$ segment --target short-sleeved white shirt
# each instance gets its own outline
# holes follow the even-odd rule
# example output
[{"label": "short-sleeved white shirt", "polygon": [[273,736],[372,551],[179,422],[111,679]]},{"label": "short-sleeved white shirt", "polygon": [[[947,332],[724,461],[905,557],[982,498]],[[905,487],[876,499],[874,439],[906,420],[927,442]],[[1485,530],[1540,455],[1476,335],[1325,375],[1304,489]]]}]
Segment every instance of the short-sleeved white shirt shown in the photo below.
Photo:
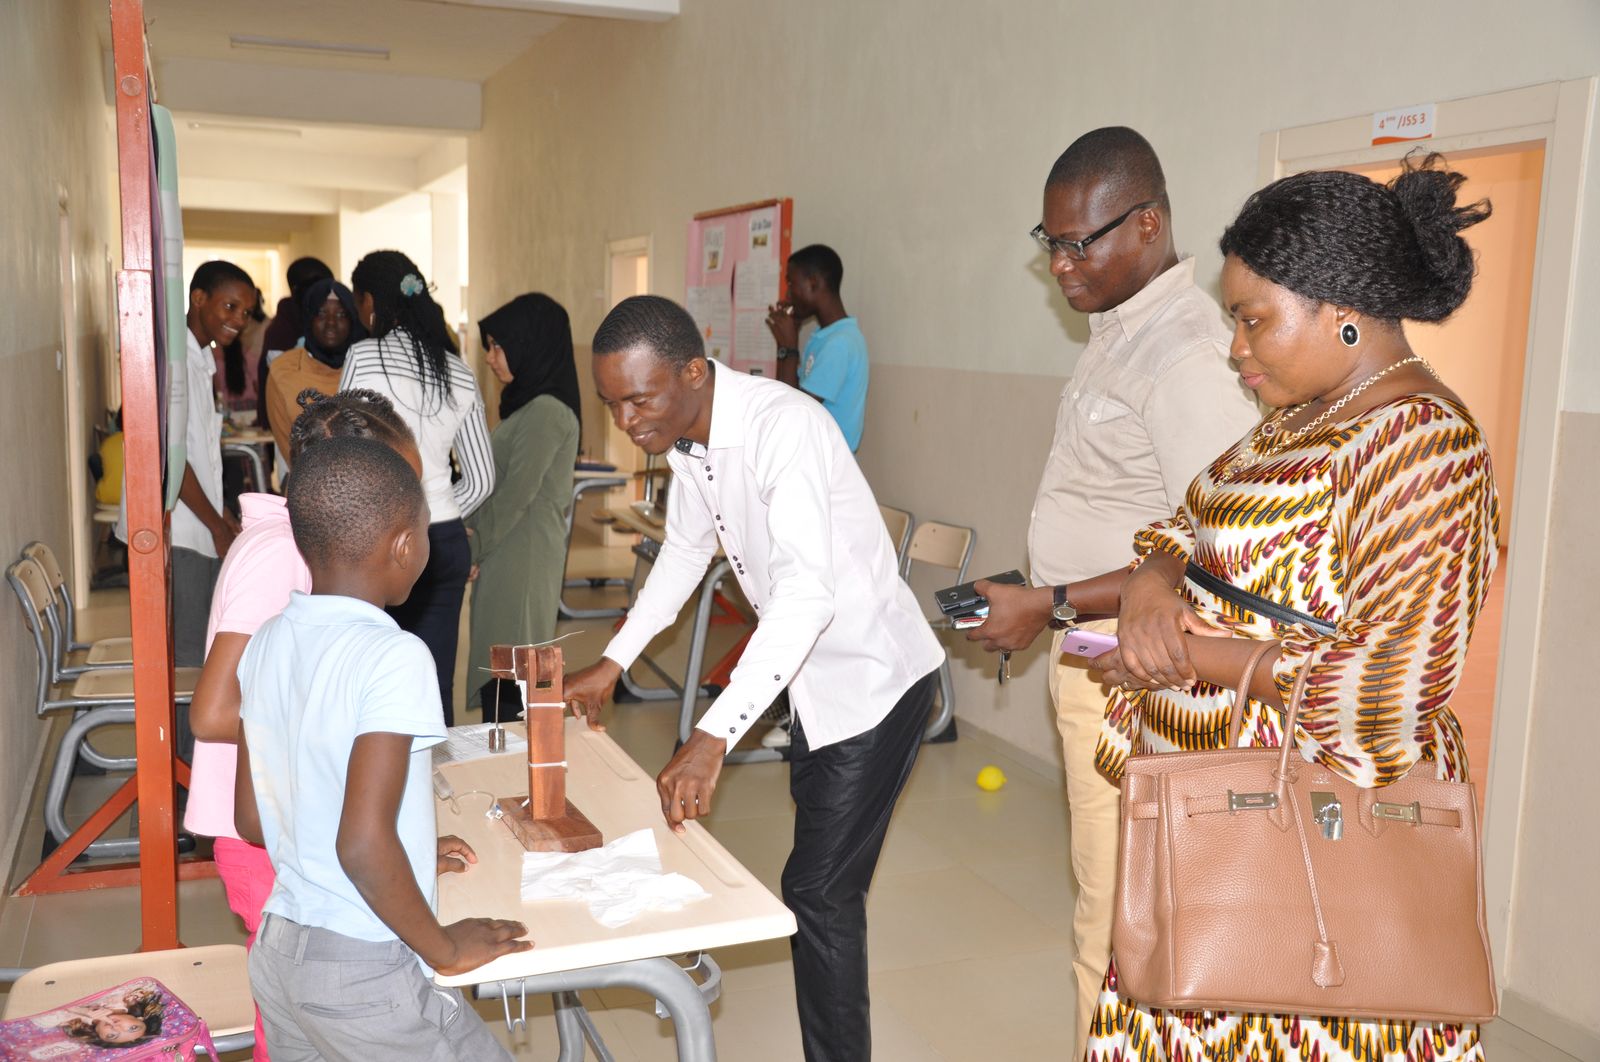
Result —
[{"label": "short-sleeved white shirt", "polygon": [[265,845],[278,877],[263,911],[370,942],[393,940],[396,935],[372,912],[340,865],[336,844],[345,797],[348,762],[356,737],[370,732],[413,735],[411,758],[397,821],[397,831],[421,890],[432,907],[436,898],[437,837],[429,749],[446,737],[432,656],[420,638],[401,630],[383,610],[353,598],[295,592],[283,612],[262,625],[247,646],[238,671],[243,696],[241,713]]}]

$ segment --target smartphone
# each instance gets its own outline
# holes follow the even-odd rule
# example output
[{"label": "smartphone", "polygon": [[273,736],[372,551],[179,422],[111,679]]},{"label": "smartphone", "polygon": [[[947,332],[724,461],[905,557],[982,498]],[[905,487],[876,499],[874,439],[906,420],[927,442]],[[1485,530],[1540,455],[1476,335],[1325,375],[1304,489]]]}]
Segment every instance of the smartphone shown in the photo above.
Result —
[{"label": "smartphone", "polygon": [[1074,655],[1088,659],[1093,659],[1117,647],[1118,641],[1114,635],[1076,628],[1069,630],[1064,634],[1061,645],[1061,653]]},{"label": "smartphone", "polygon": [[[987,599],[975,591],[975,581],[936,591],[935,600],[942,614],[949,617],[963,617],[987,606]],[[990,582],[1018,585],[1025,585],[1025,579],[1019,570],[1012,570],[1007,572],[988,577]]]}]

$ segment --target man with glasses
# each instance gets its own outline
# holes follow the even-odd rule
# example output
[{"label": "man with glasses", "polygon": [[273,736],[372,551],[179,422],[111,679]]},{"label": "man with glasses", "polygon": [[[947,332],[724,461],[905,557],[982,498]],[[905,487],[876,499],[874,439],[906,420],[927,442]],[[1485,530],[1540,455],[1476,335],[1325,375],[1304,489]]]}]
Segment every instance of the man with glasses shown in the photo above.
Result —
[{"label": "man with glasses", "polygon": [[[1117,569],[1131,561],[1133,532],[1176,511],[1197,472],[1257,422],[1257,408],[1228,363],[1229,333],[1217,303],[1194,283],[1194,261],[1175,253],[1164,175],[1150,143],[1131,128],[1107,127],[1084,134],[1057,159],[1045,184],[1042,222],[1031,234],[1049,256],[1049,268],[1072,309],[1089,314],[1090,338],[1061,397],[1053,442],[1037,493],[1029,533],[1031,588],[978,583],[991,604],[988,620],[967,635],[991,651],[1019,650],[1053,627],[1050,686],[1062,738],[1071,821],[1072,864],[1080,888],[1074,915],[1078,1058],[1083,1055],[1094,1002],[1107,968],[1118,836],[1118,790],[1097,771],[1093,761],[1108,694],[1079,660],[1062,661],[1059,632],[1078,619],[1064,585]],[[1105,619],[1084,626],[1114,631],[1115,620]]]}]

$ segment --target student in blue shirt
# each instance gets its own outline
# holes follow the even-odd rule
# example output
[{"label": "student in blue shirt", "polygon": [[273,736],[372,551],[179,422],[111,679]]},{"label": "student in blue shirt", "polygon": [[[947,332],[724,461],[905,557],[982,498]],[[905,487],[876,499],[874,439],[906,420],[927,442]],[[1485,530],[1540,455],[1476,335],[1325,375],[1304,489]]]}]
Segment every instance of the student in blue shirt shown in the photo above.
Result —
[{"label": "student in blue shirt", "polygon": [[[769,308],[767,322],[778,344],[778,379],[800,389],[820,400],[839,426],[852,453],[859,449],[863,430],[869,375],[867,346],[855,318],[847,314],[840,296],[843,268],[839,255],[826,245],[813,244],[790,254],[786,270],[788,301]],[[800,324],[814,316],[819,326],[801,352],[797,347]]]},{"label": "student in blue shirt", "polygon": [[420,638],[403,631],[383,609],[406,599],[429,557],[429,510],[416,474],[406,460],[380,440],[356,437],[326,440],[297,460],[286,498],[295,541],[312,574],[312,594],[294,593],[285,611],[265,623],[251,640],[238,667],[242,699],[234,811],[240,836],[267,848],[277,876],[249,962],[251,983],[273,1059],[510,1059],[458,991],[433,984],[430,972],[461,973],[532,945],[521,922],[473,917],[442,927],[435,916],[437,874],[466,871],[477,857],[462,839],[437,836],[429,749],[446,738],[432,656]]}]

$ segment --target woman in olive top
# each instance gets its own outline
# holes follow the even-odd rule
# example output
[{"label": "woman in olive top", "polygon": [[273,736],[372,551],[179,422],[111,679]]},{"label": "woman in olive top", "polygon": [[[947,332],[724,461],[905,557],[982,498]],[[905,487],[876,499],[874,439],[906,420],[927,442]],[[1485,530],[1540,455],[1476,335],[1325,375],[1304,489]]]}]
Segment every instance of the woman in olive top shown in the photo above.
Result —
[{"label": "woman in olive top", "polygon": [[[500,422],[491,435],[496,487],[492,495],[470,518],[472,554],[481,574],[474,585],[471,622],[471,674],[476,678],[488,664],[491,644],[534,644],[553,639],[566,562],[566,520],[571,505],[573,474],[580,436],[580,394],[568,316],[560,304],[544,294],[523,294],[480,321],[480,330],[488,366],[503,386],[499,404]],[[492,682],[484,687],[483,704],[486,719],[495,714],[495,689]],[[505,701],[508,710],[515,701],[514,694]]]}]

